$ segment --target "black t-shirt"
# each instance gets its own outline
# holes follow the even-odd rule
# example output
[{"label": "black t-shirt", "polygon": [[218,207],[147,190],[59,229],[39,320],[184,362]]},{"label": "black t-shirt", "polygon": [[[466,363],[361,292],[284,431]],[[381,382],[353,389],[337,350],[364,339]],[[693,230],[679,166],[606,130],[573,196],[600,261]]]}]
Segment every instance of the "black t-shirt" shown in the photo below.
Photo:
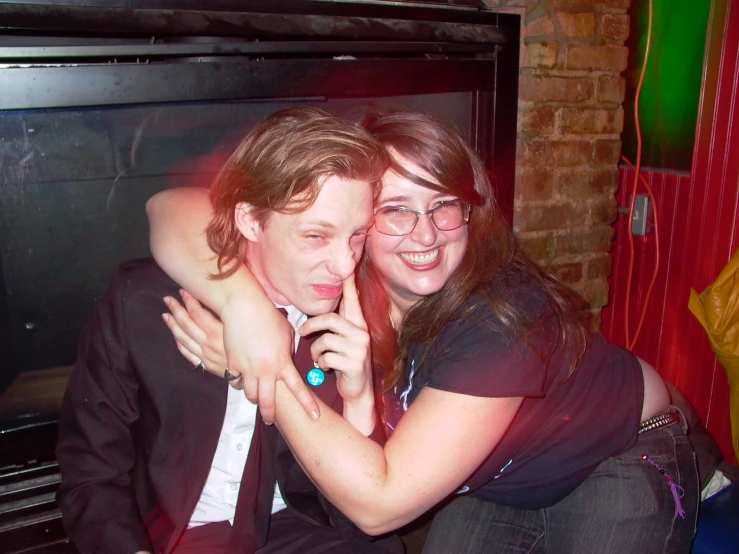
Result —
[{"label": "black t-shirt", "polygon": [[569,362],[557,346],[558,326],[545,297],[536,283],[519,279],[506,293],[514,295],[541,324],[522,338],[505,328],[487,303],[472,297],[459,313],[475,303],[476,308],[471,314],[454,318],[426,353],[426,345],[416,344],[411,348],[407,373],[396,389],[401,410],[411,404],[425,385],[440,390],[482,397],[525,397],[505,436],[488,458],[465,483],[460,491],[488,501],[523,509],[536,509],[554,504],[569,494],[603,461],[628,449],[635,443],[643,401],[644,387],[640,364],[632,354],[607,342],[601,334],[593,334],[590,346],[571,376]]}]

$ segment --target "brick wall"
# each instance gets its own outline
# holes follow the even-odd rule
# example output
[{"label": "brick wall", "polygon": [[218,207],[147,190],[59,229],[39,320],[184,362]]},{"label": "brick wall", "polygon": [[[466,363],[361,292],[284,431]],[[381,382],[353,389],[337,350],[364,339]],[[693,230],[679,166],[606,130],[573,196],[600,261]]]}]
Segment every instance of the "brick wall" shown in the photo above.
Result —
[{"label": "brick wall", "polygon": [[611,271],[612,224],[617,216],[615,194],[618,183],[617,165],[620,157],[625,81],[620,75],[627,66],[627,49],[623,44],[629,33],[628,0],[485,0],[490,9],[522,13],[523,19],[517,146],[517,162],[513,229],[528,254],[587,297],[598,323],[601,308],[608,302],[607,278]]}]

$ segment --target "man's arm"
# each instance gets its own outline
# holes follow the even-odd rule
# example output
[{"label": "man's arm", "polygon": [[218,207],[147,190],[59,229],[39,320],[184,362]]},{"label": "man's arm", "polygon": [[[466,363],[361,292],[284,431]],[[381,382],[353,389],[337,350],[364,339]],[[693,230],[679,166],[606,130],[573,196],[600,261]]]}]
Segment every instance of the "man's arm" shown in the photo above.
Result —
[{"label": "man's arm", "polygon": [[62,475],[62,481],[57,497],[62,512],[65,529],[81,553],[131,554],[152,549],[135,500],[130,476],[136,457],[131,427],[138,417],[137,380],[129,365],[123,309],[124,283],[120,276],[115,278],[81,340],[78,359],[67,388],[60,416],[57,456]]}]

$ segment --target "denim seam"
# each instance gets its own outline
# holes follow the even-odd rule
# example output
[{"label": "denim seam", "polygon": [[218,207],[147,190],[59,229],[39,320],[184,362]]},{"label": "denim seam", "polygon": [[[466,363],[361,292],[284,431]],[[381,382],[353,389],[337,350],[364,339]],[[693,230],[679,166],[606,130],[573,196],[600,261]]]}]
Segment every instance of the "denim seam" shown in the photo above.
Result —
[{"label": "denim seam", "polygon": [[542,519],[542,530],[539,536],[536,540],[531,546],[527,554],[530,554],[543,538],[544,544],[543,552],[547,552],[547,538],[549,535],[549,530],[548,515],[546,509],[542,509],[538,511],[540,512]]}]

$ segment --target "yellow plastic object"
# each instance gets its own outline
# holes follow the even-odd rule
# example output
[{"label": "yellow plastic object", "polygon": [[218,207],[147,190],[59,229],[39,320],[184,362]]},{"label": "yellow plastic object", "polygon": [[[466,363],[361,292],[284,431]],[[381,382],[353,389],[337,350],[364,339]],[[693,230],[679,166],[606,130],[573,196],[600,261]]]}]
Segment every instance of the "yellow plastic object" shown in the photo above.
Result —
[{"label": "yellow plastic object", "polygon": [[726,370],[730,388],[730,413],[734,453],[739,457],[739,250],[737,250],[728,264],[722,271],[713,284],[709,286],[700,294],[691,289],[688,307],[705,329],[718,360]]}]

